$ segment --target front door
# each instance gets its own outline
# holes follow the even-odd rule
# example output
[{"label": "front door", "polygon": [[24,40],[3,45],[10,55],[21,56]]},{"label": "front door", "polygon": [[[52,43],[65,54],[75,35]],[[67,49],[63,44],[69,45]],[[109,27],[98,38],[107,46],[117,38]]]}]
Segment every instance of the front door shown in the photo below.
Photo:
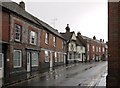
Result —
[{"label": "front door", "polygon": [[52,56],[52,52],[50,52],[50,67],[53,67],[53,63]]},{"label": "front door", "polygon": [[27,72],[30,72],[30,52],[27,52]]},{"label": "front door", "polygon": [[2,78],[4,73],[4,60],[3,53],[0,53],[0,78]]}]

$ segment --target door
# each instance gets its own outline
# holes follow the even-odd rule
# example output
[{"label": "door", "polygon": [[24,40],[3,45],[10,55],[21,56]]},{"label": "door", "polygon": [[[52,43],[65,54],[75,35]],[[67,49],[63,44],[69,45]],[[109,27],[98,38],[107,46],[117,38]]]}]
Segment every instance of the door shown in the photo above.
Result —
[{"label": "door", "polygon": [[3,61],[4,57],[3,59],[3,53],[0,53],[0,78],[3,78],[4,70],[4,59]]},{"label": "door", "polygon": [[50,67],[53,67],[53,63],[52,56],[52,52],[50,52]]},{"label": "door", "polygon": [[27,72],[30,72],[30,52],[27,52]]}]

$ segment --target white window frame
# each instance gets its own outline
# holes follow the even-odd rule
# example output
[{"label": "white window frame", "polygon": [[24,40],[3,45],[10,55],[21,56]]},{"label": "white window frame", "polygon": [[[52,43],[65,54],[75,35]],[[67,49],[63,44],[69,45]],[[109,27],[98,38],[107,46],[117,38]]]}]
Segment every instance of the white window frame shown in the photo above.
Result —
[{"label": "white window frame", "polygon": [[105,51],[105,48],[103,46],[102,50],[104,54]]},{"label": "white window frame", "polygon": [[55,62],[57,62],[57,52],[54,53]]},{"label": "white window frame", "polygon": [[93,52],[95,51],[95,46],[92,46]]},{"label": "white window frame", "polygon": [[49,52],[47,51],[45,51],[45,62],[49,62]]},{"label": "white window frame", "polygon": [[45,36],[45,44],[49,44],[49,33],[46,33]]},{"label": "white window frame", "polygon": [[[38,64],[33,64],[32,62],[32,67],[38,66],[39,64],[39,53],[37,52],[32,52],[32,59],[31,57],[33,63],[33,60],[38,62],[36,63]],[[34,53],[37,54],[38,54],[38,55],[37,59],[33,57]]]},{"label": "white window frame", "polygon": [[[37,35],[37,33],[33,31],[30,31],[30,44],[36,45]],[[34,38],[34,43],[32,43],[32,38]]]},{"label": "white window frame", "polygon": [[87,44],[87,49],[89,52],[89,44]]},{"label": "white window frame", "polygon": [[56,37],[54,35],[53,40],[54,44],[53,42],[54,46],[55,48],[56,46]]},{"label": "white window frame", "polygon": [[[14,50],[13,57],[13,66],[14,68],[18,68],[22,67],[22,51],[20,50]],[[20,52],[20,66],[14,66],[14,56],[15,52]]]},{"label": "white window frame", "polygon": [[101,47],[99,47],[99,52],[101,52]]},{"label": "white window frame", "polygon": [[98,47],[96,47],[96,52],[98,52]]},{"label": "white window frame", "polygon": [[[22,29],[21,25],[17,24],[15,24],[15,41],[20,42],[21,40],[21,33]],[[16,34],[19,34],[19,39],[16,38]],[[18,26],[19,32],[16,31],[17,29]]]}]

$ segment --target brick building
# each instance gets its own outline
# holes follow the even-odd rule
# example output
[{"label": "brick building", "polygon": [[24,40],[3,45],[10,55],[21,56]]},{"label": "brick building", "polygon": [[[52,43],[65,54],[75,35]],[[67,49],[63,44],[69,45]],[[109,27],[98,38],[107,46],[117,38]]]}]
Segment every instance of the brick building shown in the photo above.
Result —
[{"label": "brick building", "polygon": [[106,60],[107,58],[107,45],[108,44],[104,43],[104,40],[101,39],[99,40],[98,41],[94,35],[93,39],[91,38],[87,38],[89,37],[83,36],[81,35],[85,42],[86,50],[86,61],[90,61],[89,62],[93,61]]},{"label": "brick building", "polygon": [[57,65],[61,65],[65,63],[65,60],[66,54],[64,45],[66,41],[65,40],[58,32],[58,31],[51,27],[49,25],[33,16],[25,10],[25,3],[23,2],[21,2],[18,4],[14,2],[2,2],[2,4],[0,6],[2,9],[0,12],[2,19],[0,22],[2,22],[1,24],[2,28],[0,28],[0,30],[2,34],[0,34],[1,38],[0,45],[0,69],[0,78],[2,78],[4,79],[4,83],[13,81],[18,79],[22,79],[21,74],[24,74],[28,72],[38,71],[39,70],[40,71],[46,68],[52,67]]},{"label": "brick building", "polygon": [[108,48],[109,46],[108,51],[109,55],[108,56],[109,60],[108,61],[108,69],[107,84],[107,88],[110,88],[110,86],[117,86],[114,88],[118,88],[120,87],[119,82],[120,84],[120,40],[119,42],[120,36],[120,0],[109,0],[108,5],[108,23],[109,21],[108,30]]}]

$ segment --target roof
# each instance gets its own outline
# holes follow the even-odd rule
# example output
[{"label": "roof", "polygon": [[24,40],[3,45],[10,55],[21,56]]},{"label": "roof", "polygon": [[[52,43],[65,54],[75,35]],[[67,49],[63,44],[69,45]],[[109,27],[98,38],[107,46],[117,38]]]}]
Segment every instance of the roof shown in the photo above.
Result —
[{"label": "roof", "polygon": [[[49,25],[36,17],[29,13],[23,9],[16,3],[11,1],[12,2],[2,2],[2,8],[4,8],[10,10],[12,12],[16,13],[16,14],[21,16],[27,19],[40,26],[42,26],[52,33],[61,38],[64,39],[64,37],[53,28]],[[1,1],[0,0],[0,2],[1,2]]]},{"label": "roof", "polygon": [[61,34],[68,42],[70,40],[74,32],[68,32],[64,33],[61,33]]},{"label": "roof", "polygon": [[82,35],[77,35],[76,38],[77,38],[77,42],[75,42],[79,45],[85,46],[85,40],[80,36]]},{"label": "roof", "polygon": [[95,39],[95,40],[91,38],[81,35],[83,39],[85,39],[93,41],[99,43],[106,44],[103,42],[98,41],[100,40]]},{"label": "roof", "polygon": [[83,45],[79,39],[77,35],[76,38],[76,44],[82,46],[83,46]]}]

